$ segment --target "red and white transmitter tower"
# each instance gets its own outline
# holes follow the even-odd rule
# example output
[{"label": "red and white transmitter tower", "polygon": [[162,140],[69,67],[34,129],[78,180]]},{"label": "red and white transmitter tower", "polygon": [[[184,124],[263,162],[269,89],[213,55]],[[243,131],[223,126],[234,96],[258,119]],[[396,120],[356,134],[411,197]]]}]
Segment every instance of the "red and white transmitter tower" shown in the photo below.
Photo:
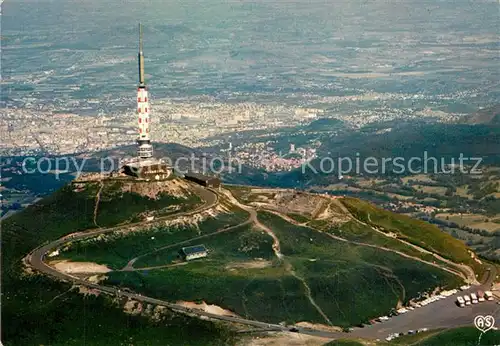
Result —
[{"label": "red and white transmitter tower", "polygon": [[148,159],[153,157],[153,147],[150,140],[150,118],[149,114],[150,110],[148,96],[148,92],[145,84],[144,75],[144,65],[143,42],[143,37],[142,26],[139,22],[139,51],[138,56],[139,78],[139,82],[137,94],[138,129],[139,132],[137,141],[138,145],[138,157],[141,159]]},{"label": "red and white transmitter tower", "polygon": [[160,160],[153,158],[153,148],[150,137],[150,124],[148,92],[145,84],[144,73],[143,35],[142,30],[142,25],[139,23],[139,51],[138,56],[139,78],[139,82],[137,94],[138,132],[137,145],[138,143],[137,157],[131,160],[127,160],[122,167],[121,173],[148,181],[153,180],[168,179],[172,176],[173,170],[164,160]]}]

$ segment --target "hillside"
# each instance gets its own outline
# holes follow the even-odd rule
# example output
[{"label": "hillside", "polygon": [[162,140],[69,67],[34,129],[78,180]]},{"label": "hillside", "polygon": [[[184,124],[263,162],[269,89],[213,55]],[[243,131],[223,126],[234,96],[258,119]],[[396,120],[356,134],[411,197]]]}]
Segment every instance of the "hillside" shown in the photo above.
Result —
[{"label": "hillside", "polygon": [[[2,288],[3,338],[4,345],[80,345],[83,339],[90,345],[129,343],[132,339],[136,343],[162,346],[169,343],[175,344],[180,338],[193,345],[206,345],[233,344],[234,335],[224,327],[213,323],[174,314],[166,313],[162,319],[153,321],[147,316],[124,314],[122,305],[100,295],[81,295],[77,287],[45,276],[25,271],[21,259],[29,252],[44,242],[56,239],[69,233],[95,228],[94,215],[96,204],[96,195],[99,190],[98,184],[87,184],[84,189],[68,185],[52,195],[14,215],[2,222]],[[107,184],[101,191],[102,203],[98,209],[97,222],[108,225],[130,221],[148,209],[161,210],[165,205],[189,208],[193,208],[193,199],[183,199],[165,192],[153,199],[135,192],[118,192],[116,184]],[[118,207],[119,214],[110,213]],[[199,203],[199,198],[195,198],[194,203]],[[191,330],[197,330],[196,334],[190,333]],[[129,184],[119,186],[124,188]]]},{"label": "hillside", "polygon": [[[321,149],[324,154],[331,152],[330,157],[352,157],[358,152],[362,158],[372,156],[377,158],[400,157],[408,158],[415,157],[422,157],[423,153],[427,152],[429,157],[447,158],[448,162],[450,158],[458,158],[461,152],[466,157],[484,157],[484,163],[498,163],[500,154],[498,143],[500,142],[500,127],[482,124],[478,125],[427,123],[414,122],[410,123],[384,125],[374,125],[363,128],[360,132],[342,136],[333,137],[324,141]],[[389,132],[380,133],[380,131],[389,128]]]},{"label": "hillside", "polygon": [[[6,220],[4,224],[4,279],[5,313],[8,330],[4,336],[7,345],[16,345],[28,340],[51,344],[56,340],[77,340],[87,329],[86,321],[77,334],[73,334],[77,315],[102,313],[103,319],[87,323],[92,326],[127,309],[134,315],[121,317],[137,328],[155,328],[155,335],[169,334],[172,341],[195,324],[202,333],[190,336],[189,344],[232,344],[236,338],[233,327],[157,310],[158,306],[134,303],[131,299],[118,302],[102,296],[80,295],[67,284],[41,275],[32,274],[32,269],[23,269],[21,258],[40,244],[72,234],[51,250],[46,263],[65,275],[69,274],[92,283],[134,292],[181,306],[209,309],[219,314],[271,324],[301,325],[307,323],[326,329],[336,336],[342,328],[363,323],[427,296],[436,290],[457,287],[464,281],[475,281],[473,270],[482,271],[481,267],[471,260],[467,248],[454,243],[451,252],[441,244],[454,240],[428,224],[405,219],[355,199],[313,194],[291,190],[242,187],[226,187],[219,191],[210,191],[180,179],[149,183],[129,180],[79,181],[67,186],[47,198]],[[208,257],[190,262],[180,261],[178,254],[181,247],[203,244],[208,250]],[[52,315],[68,305],[61,325],[43,324],[26,330],[21,327],[35,322],[32,316]],[[96,343],[106,340],[107,334],[97,333],[92,336]],[[146,333],[137,333],[136,340],[149,344]],[[134,334],[135,328],[119,333],[124,338]],[[166,318],[171,321],[167,326],[160,322]],[[91,299],[92,311],[86,310]],[[398,235],[388,237],[387,231]]]},{"label": "hillside", "polygon": [[462,242],[443,232],[435,226],[422,221],[413,219],[407,216],[394,213],[380,209],[366,202],[352,198],[345,198],[342,203],[348,208],[350,212],[356,215],[358,219],[363,221],[375,227],[379,227],[381,231],[388,233],[391,232],[396,233],[398,238],[420,246],[425,249],[434,253],[440,254],[444,257],[456,263],[463,263],[468,265],[475,269],[476,274],[482,274],[483,271],[482,266],[471,257],[470,251]]}]

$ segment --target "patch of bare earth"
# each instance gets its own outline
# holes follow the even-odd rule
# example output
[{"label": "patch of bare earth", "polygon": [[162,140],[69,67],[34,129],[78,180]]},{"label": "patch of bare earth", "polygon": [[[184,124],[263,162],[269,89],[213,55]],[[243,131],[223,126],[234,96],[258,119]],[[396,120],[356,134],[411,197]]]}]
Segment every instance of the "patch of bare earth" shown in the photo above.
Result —
[{"label": "patch of bare earth", "polygon": [[67,260],[63,260],[61,261],[53,261],[48,263],[59,271],[69,274],[82,273],[106,273],[112,270],[106,266],[95,263],[89,262],[71,262]]},{"label": "patch of bare earth", "polygon": [[237,263],[233,263],[229,265],[226,266],[226,269],[240,269],[238,268],[247,269],[259,269],[268,267],[272,265],[273,264],[269,261],[263,260],[254,260],[256,261],[241,262]]},{"label": "patch of bare earth", "polygon": [[193,302],[181,301],[179,301],[175,303],[182,306],[183,306],[187,308],[195,309],[204,311],[210,313],[222,316],[228,316],[239,317],[236,314],[228,310],[222,308],[216,305],[209,305],[204,302],[200,303],[202,304],[197,304]]},{"label": "patch of bare earth", "polygon": [[183,180],[179,179],[171,179],[173,180],[162,181],[146,182],[142,183],[134,182],[127,182],[123,183],[121,188],[122,192],[127,192],[136,193],[141,195],[152,199],[156,199],[161,193],[165,193],[172,196],[179,198],[185,198],[192,193],[192,188],[189,183]]},{"label": "patch of bare earth", "polygon": [[108,277],[104,275],[94,275],[89,277],[88,276],[87,281],[88,281],[94,284],[98,284],[98,283],[107,279],[108,279]]},{"label": "patch of bare earth", "polygon": [[325,324],[315,324],[308,322],[299,322],[294,325],[301,327],[308,328],[325,331],[332,332],[342,332],[342,328],[340,327],[324,325]]},{"label": "patch of bare earth", "polygon": [[[124,227],[117,231],[102,237],[101,240],[105,241],[108,239],[114,239],[118,236],[125,236],[133,232],[146,232],[153,229],[157,229],[159,227],[179,227],[177,228],[191,227],[198,228],[199,224],[209,218],[213,218],[223,213],[229,213],[230,211],[224,206],[217,205],[212,208],[205,210],[193,215],[176,216],[170,219],[158,221],[154,221],[136,226]],[[198,229],[198,233],[201,234],[201,231]]]},{"label": "patch of bare earth", "polygon": [[204,221],[209,218],[214,218],[221,214],[231,212],[224,207],[225,206],[218,205],[214,207],[203,211],[193,215],[185,216],[181,216],[168,220],[164,221],[164,225],[170,227],[193,227],[198,228],[200,223]]},{"label": "patch of bare earth", "polygon": [[35,273],[30,265],[31,255],[28,255],[22,259],[23,267],[22,275],[26,275],[27,276],[32,275]]},{"label": "patch of bare earth", "polygon": [[143,306],[142,303],[134,300],[128,300],[125,304],[123,308],[123,310],[124,312],[132,315],[136,315],[141,314],[143,310]]},{"label": "patch of bare earth", "polygon": [[[273,210],[283,213],[295,213],[310,217],[314,219],[334,219],[339,222],[348,221],[345,211],[339,208],[339,202],[328,196],[299,192],[291,190],[278,190],[271,194],[267,191],[267,196],[254,196],[253,201],[251,205],[264,209]],[[260,192],[260,190],[254,189],[252,193]]]},{"label": "patch of bare earth", "polygon": [[323,345],[332,340],[320,337],[319,337],[302,334],[285,332],[281,332],[276,334],[267,336],[254,337],[250,339],[244,340],[237,345],[244,346],[281,346],[285,345],[290,346],[318,346]]},{"label": "patch of bare earth", "polygon": [[79,293],[88,296],[86,295],[90,295],[99,296],[100,295],[100,291],[96,289],[89,288],[84,286],[78,286]]},{"label": "patch of bare earth", "polygon": [[290,192],[294,190],[282,189],[275,189],[257,188],[252,188],[250,192],[252,194],[269,194],[273,195],[277,193],[278,192]]}]

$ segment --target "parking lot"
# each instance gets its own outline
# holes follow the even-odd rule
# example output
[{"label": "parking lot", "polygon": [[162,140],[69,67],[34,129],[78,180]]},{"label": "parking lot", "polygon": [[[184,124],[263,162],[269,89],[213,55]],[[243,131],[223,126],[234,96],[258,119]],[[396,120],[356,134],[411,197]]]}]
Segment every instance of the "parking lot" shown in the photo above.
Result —
[{"label": "parking lot", "polygon": [[500,320],[500,305],[495,301],[486,301],[461,307],[456,304],[457,297],[477,291],[479,286],[471,287],[467,287],[464,291],[454,290],[439,294],[425,299],[411,306],[399,309],[393,316],[382,316],[376,319],[372,320],[372,324],[361,327],[353,328],[351,332],[359,337],[374,338],[382,340],[387,339],[391,340],[403,335],[417,333],[428,329],[447,328],[452,328],[462,326],[473,325],[474,318],[478,315],[493,315],[495,319]]}]

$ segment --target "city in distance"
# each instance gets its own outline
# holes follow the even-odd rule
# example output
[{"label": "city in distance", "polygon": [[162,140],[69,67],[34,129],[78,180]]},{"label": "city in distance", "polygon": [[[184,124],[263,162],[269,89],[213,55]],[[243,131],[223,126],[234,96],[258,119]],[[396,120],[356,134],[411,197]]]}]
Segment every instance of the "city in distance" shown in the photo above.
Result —
[{"label": "city in distance", "polygon": [[1,340],[4,345],[376,345],[499,345],[500,335],[494,322],[500,320],[500,108],[498,88],[498,1],[273,1],[159,1],[141,2],[56,0],[35,2],[24,0],[2,3],[2,115],[0,124],[5,140],[1,142],[2,302]]}]

